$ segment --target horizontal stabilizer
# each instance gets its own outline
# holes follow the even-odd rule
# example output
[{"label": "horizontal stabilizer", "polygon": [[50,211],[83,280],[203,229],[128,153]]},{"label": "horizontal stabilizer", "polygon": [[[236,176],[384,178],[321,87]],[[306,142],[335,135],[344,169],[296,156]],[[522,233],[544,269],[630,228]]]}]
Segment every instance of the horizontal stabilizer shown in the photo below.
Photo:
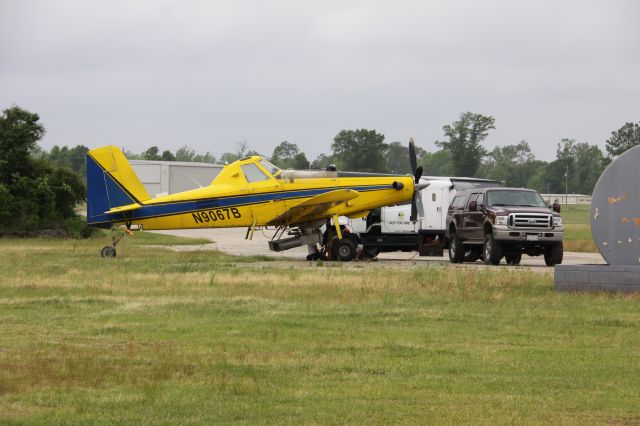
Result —
[{"label": "horizontal stabilizer", "polygon": [[126,205],[112,208],[104,213],[108,213],[106,214],[121,213],[136,210],[141,208],[142,207],[140,204],[134,203],[132,204]]}]

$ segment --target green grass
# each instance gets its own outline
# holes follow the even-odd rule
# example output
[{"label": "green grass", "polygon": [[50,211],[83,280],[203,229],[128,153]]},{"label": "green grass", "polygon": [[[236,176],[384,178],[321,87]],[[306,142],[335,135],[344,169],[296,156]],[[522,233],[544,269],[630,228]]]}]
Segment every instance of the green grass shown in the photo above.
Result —
[{"label": "green grass", "polygon": [[[204,238],[194,238],[173,236],[150,232],[140,231],[134,231],[133,235],[129,236],[130,235],[125,236],[125,240],[122,240],[124,244],[128,243],[130,239],[133,245],[190,245],[209,244],[214,241]],[[111,244],[111,231],[101,230],[99,236],[94,238],[104,242],[104,245]]]},{"label": "green grass", "polygon": [[512,424],[637,424],[640,420],[640,377],[638,370],[640,339],[640,299],[636,296],[557,294],[552,291],[552,274],[502,268],[479,269],[413,266],[385,267],[379,264],[295,262],[259,262],[262,258],[239,258],[215,252],[176,253],[148,246],[136,236],[124,242],[116,259],[101,259],[97,256],[103,240],[73,241],[0,239],[0,424],[85,424],[89,423],[200,424],[238,423],[285,424],[365,423]]},{"label": "green grass", "polygon": [[592,239],[590,224],[590,205],[562,205],[561,213],[565,230],[564,237],[564,248],[566,251],[587,252],[598,252],[597,248]]}]

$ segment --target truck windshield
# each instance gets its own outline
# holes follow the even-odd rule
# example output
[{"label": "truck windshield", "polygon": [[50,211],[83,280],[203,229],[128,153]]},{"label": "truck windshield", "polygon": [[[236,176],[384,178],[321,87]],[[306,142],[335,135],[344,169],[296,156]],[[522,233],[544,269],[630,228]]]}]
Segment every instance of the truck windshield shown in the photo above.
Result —
[{"label": "truck windshield", "polygon": [[502,190],[498,191],[489,191],[487,194],[487,204],[494,206],[511,206],[534,207],[546,207],[543,198],[536,192],[530,191],[508,190]]}]

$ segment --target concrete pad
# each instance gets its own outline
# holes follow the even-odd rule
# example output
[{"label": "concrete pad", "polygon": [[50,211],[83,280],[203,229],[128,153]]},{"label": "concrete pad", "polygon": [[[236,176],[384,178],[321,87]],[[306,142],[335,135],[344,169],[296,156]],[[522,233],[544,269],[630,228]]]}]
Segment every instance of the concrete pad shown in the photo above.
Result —
[{"label": "concrete pad", "polygon": [[[172,246],[174,250],[186,251],[214,249],[235,255],[262,255],[285,259],[294,259],[305,260],[307,253],[307,247],[300,247],[281,252],[271,252],[268,247],[268,242],[274,234],[275,230],[256,231],[253,236],[253,240],[245,240],[246,229],[235,228],[171,230],[165,231],[144,231],[185,237],[200,238],[206,238],[212,240],[212,244],[198,245]],[[449,263],[448,254],[441,257],[420,257],[417,252],[394,252],[390,253],[381,253],[378,257],[380,261],[404,261],[409,260],[423,262]],[[563,262],[566,265],[593,264],[606,264],[600,253],[565,252]],[[546,267],[542,256],[535,257],[523,256],[521,265],[546,268],[544,269],[552,272],[551,268]],[[479,260],[475,265],[483,265]]]}]

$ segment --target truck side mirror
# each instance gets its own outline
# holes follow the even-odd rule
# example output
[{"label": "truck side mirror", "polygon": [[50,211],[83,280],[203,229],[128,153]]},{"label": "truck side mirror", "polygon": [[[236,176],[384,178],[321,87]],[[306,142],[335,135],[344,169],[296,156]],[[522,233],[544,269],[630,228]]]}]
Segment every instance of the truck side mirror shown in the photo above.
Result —
[{"label": "truck side mirror", "polygon": [[469,202],[469,206],[468,207],[469,211],[476,211],[477,209],[477,202],[474,200]]}]

